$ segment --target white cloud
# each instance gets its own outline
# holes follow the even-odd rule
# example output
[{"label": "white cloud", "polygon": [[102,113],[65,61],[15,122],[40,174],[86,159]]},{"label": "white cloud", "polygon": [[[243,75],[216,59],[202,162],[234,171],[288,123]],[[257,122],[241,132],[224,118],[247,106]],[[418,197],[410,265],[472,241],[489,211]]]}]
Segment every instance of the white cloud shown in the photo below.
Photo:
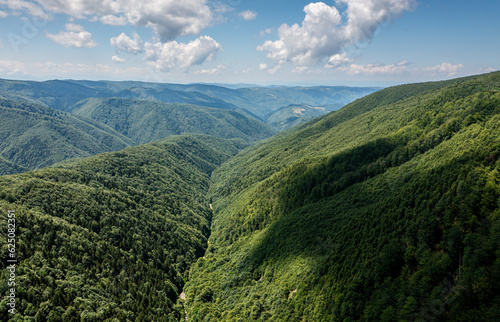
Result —
[{"label": "white cloud", "polygon": [[[6,6],[13,11],[12,14],[18,14],[19,11],[27,11],[30,15],[46,20],[50,19],[50,16],[38,5],[32,2],[21,0],[0,0],[0,5]],[[2,12],[7,16],[9,13]]]},{"label": "white cloud", "polygon": [[0,18],[6,18],[8,15],[6,12],[0,10]]},{"label": "white cloud", "polygon": [[119,16],[111,15],[112,14],[103,16],[99,19],[103,24],[117,26],[123,26],[127,24],[127,18],[123,16]]},{"label": "white cloud", "polygon": [[126,60],[115,55],[113,56],[112,57],[112,61],[118,63],[122,63],[126,62]]},{"label": "white cloud", "polygon": [[343,54],[336,54],[330,57],[328,61],[325,65],[324,67],[327,68],[337,68],[337,67],[351,63],[355,60],[348,58],[346,53],[341,53]]},{"label": "white cloud", "polygon": [[260,63],[259,68],[259,70],[266,70],[268,67],[268,65],[264,63]]},{"label": "white cloud", "polygon": [[214,75],[219,74],[228,67],[224,66],[225,65],[217,65],[217,67],[216,68],[200,70],[199,71],[195,71],[194,74],[204,75],[208,74],[209,75]]},{"label": "white cloud", "polygon": [[240,12],[238,15],[243,19],[248,21],[249,20],[253,20],[257,18],[257,13],[255,11],[249,10],[245,10],[247,11]]},{"label": "white cloud", "polygon": [[65,25],[66,30],[72,32],[79,32],[84,31],[84,27],[80,25],[72,23],[69,23]]},{"label": "white cloud", "polygon": [[301,74],[305,72],[306,70],[307,72],[308,67],[306,66],[298,66],[291,71],[292,73]]},{"label": "white cloud", "polygon": [[271,69],[268,69],[267,72],[272,75],[274,75],[278,72],[277,71],[281,69],[281,65],[277,65]]},{"label": "white cloud", "polygon": [[456,75],[464,66],[461,64],[453,65],[449,63],[445,62],[444,63],[432,67],[424,68],[424,71],[431,72],[432,75],[445,74],[451,76]]},{"label": "white cloud", "polygon": [[92,34],[89,32],[84,30],[83,26],[71,23],[65,25],[67,31],[62,31],[54,35],[45,30],[45,35],[51,40],[66,47],[71,47],[84,48],[82,47],[91,48],[97,46],[97,43],[92,38]]},{"label": "white cloud", "polygon": [[389,21],[395,17],[412,8],[414,0],[337,0],[337,4],[347,4],[346,15],[348,20],[344,23],[342,17],[336,7],[328,5],[322,2],[310,3],[304,7],[305,17],[300,27],[297,23],[291,26],[285,24],[281,25],[278,30],[279,39],[275,41],[266,41],[256,49],[267,52],[267,57],[279,63],[292,62],[300,65],[304,65],[320,63],[327,59],[339,54],[347,47],[363,41],[368,41],[372,39],[378,27],[383,23]]},{"label": "white cloud", "polygon": [[368,64],[364,65],[352,64],[349,67],[339,68],[339,70],[347,72],[348,74],[357,75],[391,75],[400,74],[405,72],[414,71],[409,69],[409,61],[404,60],[396,64]]},{"label": "white cloud", "polygon": [[262,37],[268,34],[271,34],[274,30],[274,28],[267,28],[269,29],[261,30],[259,34]]},{"label": "white cloud", "polygon": [[[213,16],[212,12],[207,4],[207,0],[151,0],[147,1],[137,0],[46,0],[37,0],[47,10],[56,13],[64,13],[78,19],[89,18],[96,18],[105,24],[120,25],[127,23],[136,26],[143,26],[151,29],[156,32],[162,42],[166,42],[175,39],[176,37],[199,33],[212,22]],[[19,1],[17,0],[0,0],[1,1]]]},{"label": "white cloud", "polygon": [[218,52],[222,50],[222,46],[209,36],[202,36],[195,40],[188,43],[179,43],[175,41],[164,43],[156,42],[158,43],[145,42],[145,58],[155,70],[167,72],[177,66],[184,68],[187,68],[195,65],[199,65],[207,61],[211,61],[214,59]]},{"label": "white cloud", "polygon": [[121,33],[118,37],[114,37],[110,39],[110,44],[115,48],[118,53],[124,52],[136,55],[137,54],[144,52],[144,45],[140,38],[140,36],[136,33],[133,34],[134,39],[132,39],[125,34],[126,33]]},{"label": "white cloud", "polygon": [[24,62],[5,60],[0,60],[0,74],[8,75],[21,74],[27,74]]}]

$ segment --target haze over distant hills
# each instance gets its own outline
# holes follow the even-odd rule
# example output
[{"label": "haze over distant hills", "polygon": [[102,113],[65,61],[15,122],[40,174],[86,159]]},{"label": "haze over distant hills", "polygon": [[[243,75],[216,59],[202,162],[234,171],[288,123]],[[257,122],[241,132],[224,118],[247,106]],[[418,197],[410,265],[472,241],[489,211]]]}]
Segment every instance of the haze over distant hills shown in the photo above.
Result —
[{"label": "haze over distant hills", "polygon": [[[55,80],[41,82],[27,81],[0,80],[0,107],[3,116],[0,120],[0,162],[3,166],[0,175],[41,168],[69,158],[84,157],[163,139],[169,136],[190,133],[208,134],[225,138],[241,138],[249,143],[269,137],[277,132],[334,109],[376,90],[376,88],[320,87],[305,88],[297,87],[279,87],[231,88],[206,84],[165,84],[130,81],[116,82],[111,81]],[[308,110],[299,117],[292,117],[278,110],[291,104],[310,104],[321,107],[312,114]]]}]

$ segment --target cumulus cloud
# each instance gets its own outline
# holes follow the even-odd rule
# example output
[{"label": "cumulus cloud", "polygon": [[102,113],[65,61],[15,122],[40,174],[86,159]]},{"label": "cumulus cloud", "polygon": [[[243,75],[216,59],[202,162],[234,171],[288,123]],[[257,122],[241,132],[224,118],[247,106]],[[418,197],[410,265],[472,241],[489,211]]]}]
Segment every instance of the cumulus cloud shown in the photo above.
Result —
[{"label": "cumulus cloud", "polygon": [[155,70],[167,72],[177,66],[184,68],[187,68],[195,65],[199,65],[203,63],[214,59],[218,52],[222,50],[222,46],[209,36],[202,36],[195,40],[188,43],[179,43],[175,41],[171,41],[166,43],[156,42],[157,43],[145,42],[145,58]]},{"label": "cumulus cloud", "polygon": [[129,37],[124,33],[121,33],[118,37],[114,37],[110,39],[110,44],[115,48],[118,53],[124,52],[136,55],[137,54],[144,52],[144,45],[138,34],[136,33],[133,34],[133,39]]},{"label": "cumulus cloud", "polygon": [[281,25],[278,30],[279,39],[275,41],[267,41],[257,47],[257,50],[267,52],[267,57],[279,63],[291,62],[300,65],[305,65],[321,63],[328,59],[332,67],[339,63],[337,54],[339,54],[347,47],[363,41],[368,41],[373,38],[377,29],[382,23],[387,22],[413,7],[414,0],[337,0],[336,3],[347,5],[345,20],[335,6],[329,6],[323,2],[311,3],[304,7],[305,17],[300,27],[297,23],[291,26],[285,24]]},{"label": "cumulus cloud", "polygon": [[453,65],[449,63],[445,62],[441,64],[431,67],[425,68],[424,71],[430,72],[433,74],[431,75],[445,74],[451,76],[456,75],[464,66],[461,64]]},{"label": "cumulus cloud", "polygon": [[[46,10],[56,13],[63,13],[78,19],[89,18],[96,18],[105,24],[118,25],[130,24],[136,26],[143,26],[154,30],[157,34],[162,42],[167,42],[172,40],[179,36],[183,36],[193,34],[197,34],[211,23],[213,16],[212,12],[207,4],[207,0],[153,0],[147,1],[135,0],[37,0]],[[21,1],[19,0],[0,0],[1,1]]]},{"label": "cumulus cloud", "polygon": [[399,74],[410,71],[409,67],[410,63],[404,60],[396,64],[368,64],[364,65],[352,64],[348,67],[340,68],[338,70],[345,71],[349,74],[358,75],[360,74],[365,75],[392,75]]},{"label": "cumulus cloud", "polygon": [[277,65],[271,69],[268,69],[267,72],[272,75],[274,75],[281,69],[281,65]]},{"label": "cumulus cloud", "polygon": [[354,61],[353,60],[353,59],[348,58],[346,53],[341,53],[343,54],[336,54],[330,57],[328,61],[325,65],[325,68],[336,68],[340,66],[348,64]]},{"label": "cumulus cloud", "polygon": [[67,31],[62,31],[57,34],[52,34],[46,31],[46,36],[53,41],[62,45],[66,47],[75,47],[80,48],[85,47],[89,48],[97,46],[97,43],[93,40],[92,35],[88,32],[84,30],[83,26],[71,23],[65,25]]},{"label": "cumulus cloud", "polygon": [[[38,5],[32,2],[21,0],[0,0],[0,5],[6,6],[8,8],[13,11],[13,14],[17,14],[22,11],[26,11],[31,15],[45,20],[51,17]],[[9,14],[4,12],[5,17]]]},{"label": "cumulus cloud", "polygon": [[196,71],[195,70],[194,74],[203,75],[215,75],[219,74],[228,67],[224,66],[225,65],[217,65],[217,67],[211,69],[207,69]]},{"label": "cumulus cloud", "polygon": [[112,61],[118,63],[122,63],[126,62],[126,60],[115,55],[113,56],[112,57]]},{"label": "cumulus cloud", "polygon": [[266,70],[268,67],[268,65],[264,63],[260,63],[259,68],[259,70]]},{"label": "cumulus cloud", "polygon": [[246,10],[246,11],[241,12],[238,14],[242,19],[247,20],[253,20],[257,18],[257,13],[254,11],[250,10]]},{"label": "cumulus cloud", "polygon": [[100,19],[99,19],[103,24],[117,26],[123,26],[127,24],[127,18],[123,16],[107,15],[100,17]]},{"label": "cumulus cloud", "polygon": [[69,23],[65,25],[66,30],[70,32],[79,32],[84,31],[84,27],[80,25],[72,23]]}]

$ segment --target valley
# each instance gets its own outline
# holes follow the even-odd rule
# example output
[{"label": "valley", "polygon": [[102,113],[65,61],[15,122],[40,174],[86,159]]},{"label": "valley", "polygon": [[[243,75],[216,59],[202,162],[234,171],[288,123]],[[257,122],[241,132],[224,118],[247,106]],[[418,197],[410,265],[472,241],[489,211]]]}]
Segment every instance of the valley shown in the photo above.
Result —
[{"label": "valley", "polygon": [[[2,81],[0,88],[2,119],[0,153],[0,230],[6,231],[8,210],[14,210],[18,220],[17,319],[48,321],[201,321],[494,321],[500,314],[500,72],[443,81],[409,84],[382,89],[333,87],[302,88],[284,87],[229,88],[205,84],[178,85],[135,82],[59,81],[46,82]],[[5,296],[0,302],[0,320],[9,320]],[[8,292],[5,265],[3,261],[0,293]],[[7,258],[8,247],[1,248],[3,258]]]}]

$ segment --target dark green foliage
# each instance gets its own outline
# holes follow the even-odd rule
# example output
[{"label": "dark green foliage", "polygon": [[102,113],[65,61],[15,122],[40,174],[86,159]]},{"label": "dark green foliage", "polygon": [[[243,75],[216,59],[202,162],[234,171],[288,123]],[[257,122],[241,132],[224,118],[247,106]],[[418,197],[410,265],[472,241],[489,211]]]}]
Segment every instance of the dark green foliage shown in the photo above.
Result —
[{"label": "dark green foliage", "polygon": [[[337,111],[280,134],[271,139],[245,150],[215,171],[211,193],[215,210],[214,225],[207,254],[193,265],[186,288],[188,314],[193,320],[326,321],[392,321],[409,320],[492,321],[500,317],[500,208],[500,72],[444,82],[406,85],[383,90],[359,100]],[[200,296],[210,289],[210,297]]]},{"label": "dark green foliage", "polygon": [[1,167],[0,175],[13,173],[45,167],[57,162],[70,158],[79,157],[85,157],[104,152],[120,150],[133,145],[133,141],[104,125],[92,120],[86,120],[73,115],[55,110],[43,105],[26,100],[12,100],[0,99],[0,157],[11,166]]},{"label": "dark green foliage", "polygon": [[[206,249],[211,217],[210,202],[206,197],[212,171],[246,144],[240,141],[204,136],[181,136],[150,144],[80,160],[67,161],[53,167],[17,175],[0,177],[0,229],[6,232],[7,210],[15,210],[17,218],[17,256],[20,261],[17,271],[17,318],[32,318],[36,320],[85,321],[174,321],[180,319],[181,313],[175,305],[190,266]],[[1,262],[0,294],[7,294],[6,263]],[[0,320],[8,320],[6,301],[0,301]],[[1,258],[6,258],[8,248],[2,247]]]},{"label": "dark green foliage", "polygon": [[248,117],[234,111],[183,104],[169,104],[157,101],[115,98],[108,99],[89,99],[73,107],[72,112],[76,115],[87,117],[107,125],[138,143],[146,143],[162,139],[172,135],[177,135],[187,133],[196,133],[214,135],[224,138],[241,138],[249,142],[266,138],[274,134],[273,130],[262,122]]},{"label": "dark green foliage", "polygon": [[[50,168],[18,175],[0,177],[0,229],[5,231],[7,209],[14,209],[18,215],[19,284],[19,318],[60,321],[96,320],[177,321],[184,318],[183,303],[190,321],[447,321],[496,321],[500,314],[500,72],[442,82],[413,84],[389,88],[360,99],[339,110],[283,132],[234,156],[249,138],[228,133],[233,140],[197,135],[175,136],[163,141],[85,159],[65,161]],[[143,132],[135,125],[156,126],[159,132],[174,114],[184,127],[192,125],[174,109],[191,109],[207,117],[199,124],[215,126],[209,113],[230,113],[233,128],[245,130],[245,117],[230,110],[218,110],[146,100],[110,99],[90,100],[74,107],[111,121],[111,127],[144,142],[154,139],[154,132]],[[170,90],[192,91],[209,95],[232,95],[232,90],[220,90],[216,85],[165,85]],[[75,83],[97,89],[117,92],[138,84],[104,82]],[[2,266],[0,293],[7,293],[5,262]],[[6,300],[0,301],[0,319],[6,319]],[[26,98],[25,109],[42,109]],[[159,92],[166,88],[148,83],[149,89]],[[238,92],[242,102],[251,91],[247,89]],[[175,304],[182,288],[187,300]],[[113,108],[92,109],[104,101]],[[134,109],[136,105],[155,116],[151,117]],[[271,97],[278,89],[260,89]]]}]

